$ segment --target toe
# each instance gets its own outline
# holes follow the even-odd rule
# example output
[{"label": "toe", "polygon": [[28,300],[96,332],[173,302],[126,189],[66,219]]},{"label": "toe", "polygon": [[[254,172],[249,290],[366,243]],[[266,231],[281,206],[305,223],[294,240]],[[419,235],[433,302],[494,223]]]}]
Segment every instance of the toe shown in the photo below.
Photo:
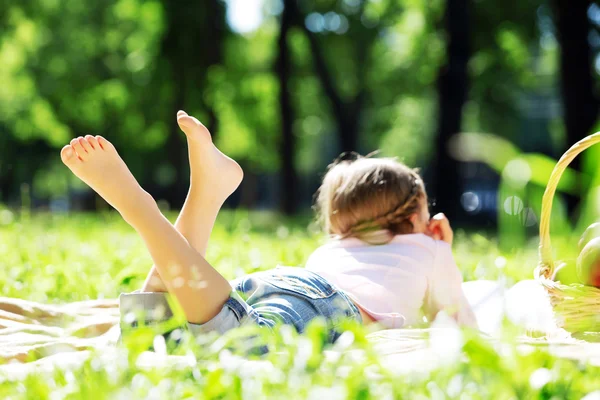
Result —
[{"label": "toe", "polygon": [[181,129],[186,135],[188,139],[197,140],[212,140],[210,133],[206,127],[199,121],[195,118],[191,116],[187,115],[183,115],[178,117],[177,121]]},{"label": "toe", "polygon": [[185,114],[179,115],[178,113],[178,116],[177,121],[181,128],[185,130],[185,128],[190,129],[192,129],[196,127],[196,122],[195,124],[194,118]]},{"label": "toe", "polygon": [[114,146],[108,140],[103,137],[98,135],[97,137],[96,135],[96,139],[99,145],[102,149],[107,150],[114,149]]},{"label": "toe", "polygon": [[199,120],[192,116],[186,114],[184,115],[178,116],[177,120],[182,130],[186,131],[193,130],[197,129],[206,130],[206,128]]},{"label": "toe", "polygon": [[86,135],[85,138],[85,139],[93,149],[97,149],[100,147],[97,140],[94,136],[90,135]]},{"label": "toe", "polygon": [[70,146],[74,149],[77,154],[79,158],[83,160],[84,156],[87,155],[87,151],[83,148],[79,141],[79,138],[75,138],[70,142]]},{"label": "toe", "polygon": [[89,152],[93,151],[93,148],[85,138],[81,137],[78,138],[79,143],[85,151],[87,153],[91,153]]},{"label": "toe", "polygon": [[61,158],[64,163],[69,166],[79,161],[77,156],[74,150],[71,145],[67,145],[62,148],[60,155],[61,153]]}]

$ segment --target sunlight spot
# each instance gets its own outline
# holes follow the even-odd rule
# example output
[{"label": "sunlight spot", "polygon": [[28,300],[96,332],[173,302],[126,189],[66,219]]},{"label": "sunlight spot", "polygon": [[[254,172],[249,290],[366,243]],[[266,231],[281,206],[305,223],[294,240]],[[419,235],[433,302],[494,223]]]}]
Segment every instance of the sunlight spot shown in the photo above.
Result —
[{"label": "sunlight spot", "polygon": [[193,289],[199,290],[204,289],[208,287],[208,285],[207,281],[203,280],[193,280],[188,282],[188,286]]},{"label": "sunlight spot", "polygon": [[361,0],[343,0],[342,2],[342,6],[343,10],[349,14],[353,14],[359,11]]},{"label": "sunlight spot", "polygon": [[265,9],[268,14],[273,15],[278,15],[282,13],[284,8],[283,1],[284,0],[270,0],[265,3]]},{"label": "sunlight spot", "polygon": [[162,280],[158,277],[156,276],[152,276],[150,279],[150,285],[154,286],[158,286],[162,284]]},{"label": "sunlight spot", "polygon": [[524,207],[523,201],[517,196],[510,196],[505,200],[504,205],[504,209],[507,214],[512,215],[517,215],[521,213]]},{"label": "sunlight spot", "polygon": [[164,305],[159,305],[154,309],[152,311],[152,316],[153,320],[163,320],[166,315],[166,309]]},{"label": "sunlight spot", "polygon": [[362,15],[361,16],[361,22],[365,27],[369,29],[373,28],[377,25],[379,21],[379,17],[377,15],[373,15],[369,16],[365,14],[364,14]]},{"label": "sunlight spot", "polygon": [[263,0],[227,0],[227,19],[228,23],[233,30],[239,33],[250,33],[255,31],[259,28],[263,21],[262,6],[263,8]]},{"label": "sunlight spot", "polygon": [[[197,360],[193,353],[191,351],[184,356],[188,366],[191,367],[195,367],[197,364]],[[199,380],[197,376],[195,374],[194,377],[195,378],[198,380]]]},{"label": "sunlight spot", "polygon": [[167,351],[165,339],[162,335],[157,335],[154,337],[153,344],[154,352],[160,355],[167,355]]},{"label": "sunlight spot", "polygon": [[104,367],[101,360],[99,358],[95,357],[91,360],[90,364],[91,368],[95,371],[97,372],[102,370]]},{"label": "sunlight spot", "polygon": [[476,214],[481,208],[481,202],[479,196],[475,193],[470,191],[462,194],[461,199],[461,204],[466,212]]},{"label": "sunlight spot", "polygon": [[172,283],[174,287],[175,288],[179,288],[183,287],[185,283],[185,279],[181,277],[175,277],[177,278],[173,279]]},{"label": "sunlight spot", "polygon": [[259,268],[262,264],[262,254],[259,248],[252,248],[249,253],[249,256],[252,267],[255,269]]},{"label": "sunlight spot", "polygon": [[341,400],[349,398],[349,394],[345,386],[341,386],[339,383],[330,387],[318,386],[314,386],[309,390],[307,398],[310,400],[318,400],[322,399],[335,400]]},{"label": "sunlight spot", "polygon": [[199,267],[195,266],[194,265],[191,269],[191,274],[193,279],[196,280],[200,280],[202,276],[202,275],[200,272],[200,271]]},{"label": "sunlight spot", "polygon": [[587,12],[588,18],[594,22],[596,24],[600,24],[600,6],[599,6],[593,2],[589,8],[588,8]]},{"label": "sunlight spot", "polygon": [[534,226],[537,222],[537,217],[533,209],[529,207],[525,208],[521,214],[521,220],[524,226],[529,227]]},{"label": "sunlight spot", "polygon": [[550,370],[546,368],[539,368],[530,375],[529,383],[532,388],[537,390],[543,387],[552,380],[552,374]]},{"label": "sunlight spot", "polygon": [[175,341],[181,340],[183,336],[183,333],[181,329],[175,329],[169,334],[169,338]]},{"label": "sunlight spot", "polygon": [[340,336],[335,342],[334,347],[335,350],[339,351],[343,351],[350,347],[354,342],[355,338],[354,334],[350,331],[344,331]]},{"label": "sunlight spot", "polygon": [[153,386],[149,379],[145,375],[141,373],[136,373],[131,380],[131,387],[137,390],[141,390],[145,388],[148,388]]},{"label": "sunlight spot", "polygon": [[136,317],[134,313],[133,312],[129,312],[124,316],[123,321],[127,324],[132,324],[136,321]]},{"label": "sunlight spot", "polygon": [[502,173],[503,178],[507,180],[514,186],[520,188],[524,187],[529,181],[532,173],[529,164],[525,161],[521,159],[513,159],[506,165]]},{"label": "sunlight spot", "polygon": [[448,395],[452,398],[459,397],[459,396],[463,390],[463,375],[458,374],[451,378],[449,384],[448,382],[447,391]]},{"label": "sunlight spot", "polygon": [[13,213],[9,210],[1,210],[0,213],[0,225],[8,225],[12,223],[14,219]]},{"label": "sunlight spot", "polygon": [[252,226],[252,225],[251,221],[247,218],[243,218],[245,219],[240,220],[237,227],[240,232],[247,233],[251,230]]},{"label": "sunlight spot", "polygon": [[334,30],[334,32],[341,35],[347,32],[349,28],[349,22],[345,15],[340,15],[340,23],[337,29]]},{"label": "sunlight spot", "polygon": [[501,256],[500,256],[496,258],[495,262],[495,266],[500,269],[504,268],[506,266],[507,262],[506,258]]},{"label": "sunlight spot", "polygon": [[580,400],[600,400],[600,390],[598,390],[589,393]]},{"label": "sunlight spot", "polygon": [[288,238],[290,233],[288,228],[287,227],[282,225],[283,226],[278,227],[276,233],[276,234],[279,239],[284,239]]},{"label": "sunlight spot", "polygon": [[181,266],[178,265],[178,264],[174,264],[169,267],[169,273],[173,275],[179,275],[181,271]]},{"label": "sunlight spot", "polygon": [[316,13],[313,12],[308,15],[305,20],[305,24],[308,30],[315,33],[322,32],[325,28],[325,21],[323,15]]},{"label": "sunlight spot", "polygon": [[297,342],[297,351],[296,356],[294,360],[294,369],[298,371],[305,369],[308,362],[313,353],[313,344],[311,340],[305,337],[298,337]]},{"label": "sunlight spot", "polygon": [[330,31],[336,31],[340,28],[341,24],[341,20],[340,15],[334,12],[330,11],[324,15],[324,20],[325,28]]}]

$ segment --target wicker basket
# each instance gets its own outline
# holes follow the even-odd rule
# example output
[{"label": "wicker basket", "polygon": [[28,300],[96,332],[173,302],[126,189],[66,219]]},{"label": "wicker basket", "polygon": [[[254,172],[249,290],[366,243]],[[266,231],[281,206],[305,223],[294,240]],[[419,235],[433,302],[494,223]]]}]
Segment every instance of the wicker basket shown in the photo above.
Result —
[{"label": "wicker basket", "polygon": [[535,279],[539,281],[548,292],[553,308],[557,325],[572,333],[583,332],[600,332],[600,288],[578,284],[565,285],[553,280],[557,267],[553,259],[550,234],[550,218],[553,200],[558,183],[564,171],[577,155],[594,144],[600,143],[600,131],[576,143],[559,160],[551,175],[542,200],[542,210],[540,220],[540,245],[539,252],[540,262],[534,273]]}]

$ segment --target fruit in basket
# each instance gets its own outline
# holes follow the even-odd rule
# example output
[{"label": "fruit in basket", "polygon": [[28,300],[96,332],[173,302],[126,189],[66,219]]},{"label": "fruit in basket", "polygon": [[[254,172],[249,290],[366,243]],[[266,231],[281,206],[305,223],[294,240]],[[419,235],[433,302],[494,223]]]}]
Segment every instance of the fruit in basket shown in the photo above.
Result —
[{"label": "fruit in basket", "polygon": [[596,237],[586,242],[577,259],[577,273],[579,278],[582,283],[600,288],[600,237]]},{"label": "fruit in basket", "polygon": [[582,235],[578,244],[580,252],[581,252],[587,243],[592,239],[600,237],[600,222],[597,222],[592,224],[586,229]]}]

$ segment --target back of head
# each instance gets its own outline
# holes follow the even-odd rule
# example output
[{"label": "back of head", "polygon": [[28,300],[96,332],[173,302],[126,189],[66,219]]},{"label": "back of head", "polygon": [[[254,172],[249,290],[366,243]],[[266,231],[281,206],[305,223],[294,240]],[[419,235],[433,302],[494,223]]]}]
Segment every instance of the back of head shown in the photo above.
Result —
[{"label": "back of head", "polygon": [[372,244],[388,243],[396,235],[414,232],[410,216],[421,211],[421,207],[426,203],[426,195],[422,181],[416,171],[392,158],[370,158],[360,157],[355,160],[344,160],[330,165],[317,195],[317,207],[320,218],[326,232],[341,237],[355,237]]}]

